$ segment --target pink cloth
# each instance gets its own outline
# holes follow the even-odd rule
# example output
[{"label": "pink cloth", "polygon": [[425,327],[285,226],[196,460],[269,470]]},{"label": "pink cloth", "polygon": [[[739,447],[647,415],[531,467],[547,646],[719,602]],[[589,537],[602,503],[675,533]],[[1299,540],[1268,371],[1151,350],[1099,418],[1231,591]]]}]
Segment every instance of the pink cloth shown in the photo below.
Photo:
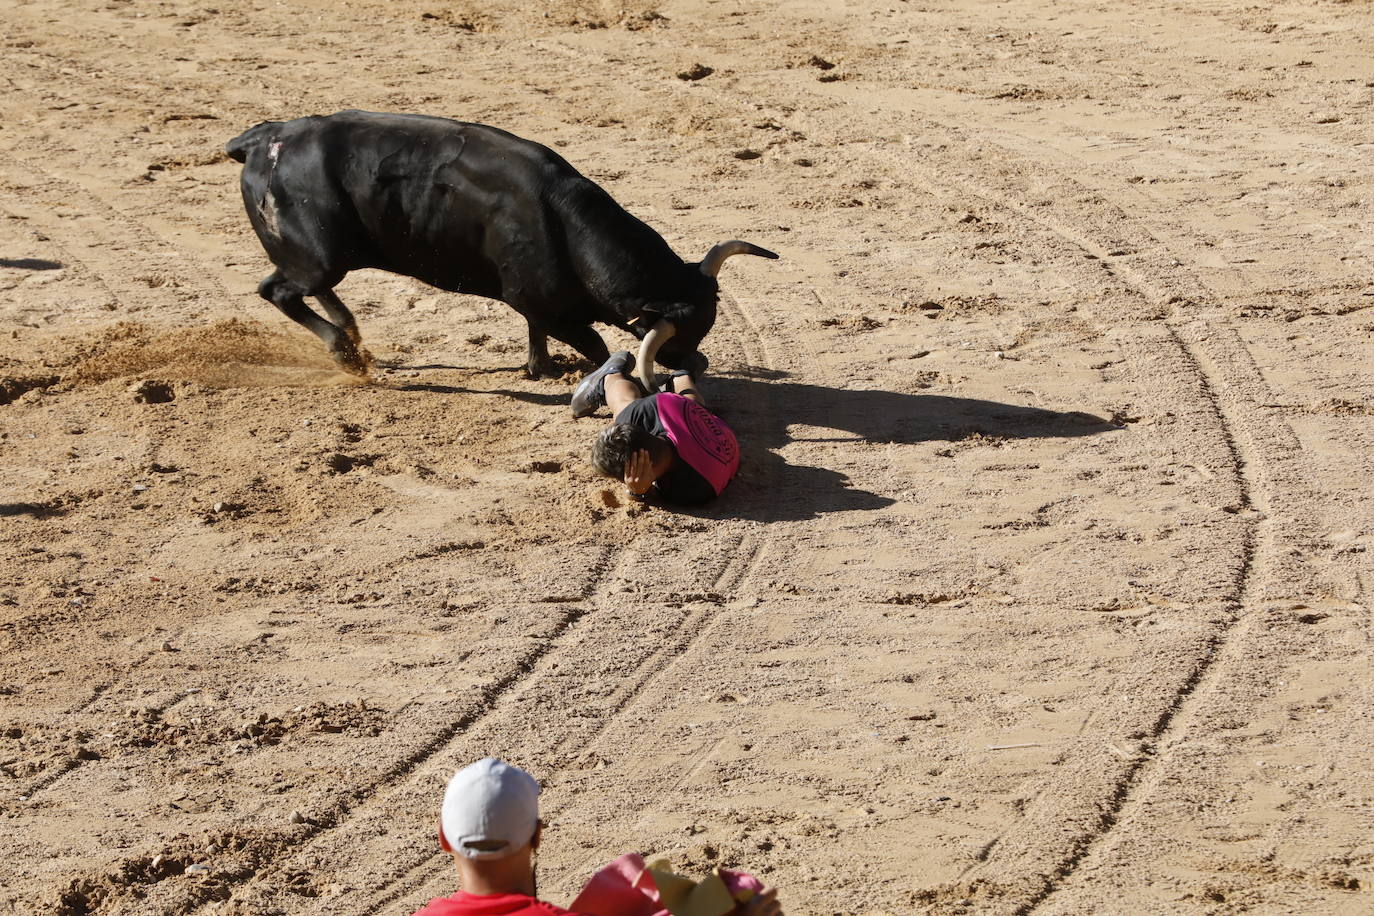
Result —
[{"label": "pink cloth", "polygon": [[572,905],[572,910],[594,916],[655,916],[666,911],[662,907],[657,888],[642,856],[632,853],[619,857],[592,875]]},{"label": "pink cloth", "polygon": [[[671,916],[664,906],[652,874],[641,855],[632,853],[617,858],[592,876],[572,904],[572,911],[589,916]],[[717,872],[732,896],[738,898],[741,892],[761,893],[764,888],[763,883],[749,873],[721,868]]]},{"label": "pink cloth", "polygon": [[738,443],[733,431],[721,420],[693,400],[674,393],[666,392],[659,395],[655,403],[667,436],[673,443],[680,458],[704,477],[718,496],[738,471],[740,459]]}]

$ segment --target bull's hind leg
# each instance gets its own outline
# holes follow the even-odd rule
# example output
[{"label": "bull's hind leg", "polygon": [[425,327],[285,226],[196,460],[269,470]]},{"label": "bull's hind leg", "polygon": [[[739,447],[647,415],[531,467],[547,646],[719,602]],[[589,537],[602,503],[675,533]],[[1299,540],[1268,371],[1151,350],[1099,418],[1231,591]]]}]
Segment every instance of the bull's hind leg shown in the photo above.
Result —
[{"label": "bull's hind leg", "polygon": [[329,349],[333,357],[345,371],[361,375],[366,374],[366,366],[348,332],[319,315],[304,302],[303,292],[293,285],[278,270],[267,278],[259,285],[259,294],[272,303],[285,315],[308,329],[323,341]]},{"label": "bull's hind leg", "polygon": [[315,299],[323,306],[329,316],[331,322],[342,329],[356,348],[361,347],[361,335],[354,315],[332,290],[325,290],[314,295]]}]

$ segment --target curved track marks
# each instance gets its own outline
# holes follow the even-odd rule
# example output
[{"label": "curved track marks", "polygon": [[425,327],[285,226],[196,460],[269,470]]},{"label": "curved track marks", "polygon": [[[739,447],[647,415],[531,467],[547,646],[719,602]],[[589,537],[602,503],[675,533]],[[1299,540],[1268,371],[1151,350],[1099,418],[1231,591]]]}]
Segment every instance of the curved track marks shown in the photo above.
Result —
[{"label": "curved track marks", "polygon": [[[1185,672],[1136,752],[1123,763],[1108,757],[1098,762],[1109,775],[1098,799],[1077,799],[1061,796],[1052,783],[1037,795],[1027,820],[999,838],[963,880],[1003,883],[1021,871],[1015,858],[1053,821],[1079,822],[1081,832],[1060,841],[1061,855],[1039,878],[1025,882],[1028,894],[1010,910],[1018,914],[1033,912],[1052,898],[1080,867],[1091,867],[1094,857],[1112,841],[1113,832],[1160,790],[1170,774],[1170,751],[1189,739],[1200,712],[1234,665],[1245,661],[1247,626],[1252,626],[1274,559],[1272,506],[1274,463],[1302,464],[1293,432],[1258,406],[1273,399],[1233,331],[1176,316],[1166,318],[1169,337],[1198,380],[1202,397],[1215,419],[1215,430],[1229,453],[1239,499],[1231,510],[1250,518],[1226,613],[1214,616],[1207,635],[1198,647],[1195,666]],[[994,194],[963,178],[964,192],[1028,219],[1098,259],[1106,259],[1113,242],[1092,239],[1092,216],[1076,212],[1076,228],[1045,218],[1021,201]],[[1167,307],[1180,290],[1176,284],[1160,288],[1129,267],[1113,270],[1148,305]],[[1171,260],[1193,295],[1203,284],[1148,232],[1136,238],[1158,258]],[[1077,182],[1045,164],[1019,159],[1020,153],[1007,151],[1017,158],[1016,169],[1032,174],[1050,171],[1063,186]],[[1124,210],[1115,210],[1111,237],[1121,238],[1121,220],[1132,226]],[[1086,800],[1086,807],[1078,817],[1071,813]],[[1005,843],[1010,835],[1022,842]]]},{"label": "curved track marks", "polygon": [[[495,588],[485,597],[496,612],[535,622],[522,637],[497,635],[499,670],[450,660],[455,678],[482,678],[463,701],[433,700],[424,678],[397,679],[417,692],[396,698],[393,747],[357,767],[344,740],[328,746],[328,738],[306,747],[327,755],[337,780],[308,824],[288,828],[252,793],[262,788],[255,764],[271,768],[287,755],[244,755],[242,771],[225,777],[229,792],[256,798],[248,816],[262,826],[252,866],[226,885],[235,908],[247,911],[374,912],[416,903],[418,894],[451,888],[450,873],[424,828],[449,768],[481,753],[502,753],[549,776],[548,810],[574,834],[553,864],[568,876],[583,873],[607,854],[651,835],[657,843],[668,837],[650,822],[672,823],[675,803],[689,807],[721,745],[719,733],[694,735],[664,750],[650,727],[665,704],[698,703],[712,670],[713,655],[748,633],[750,600],[772,598],[778,570],[796,556],[815,550],[796,595],[816,595],[822,611],[867,602],[872,630],[845,647],[853,670],[830,670],[817,643],[851,635],[840,630],[790,635],[779,676],[797,679],[771,696],[804,708],[797,720],[815,728],[792,746],[793,753],[876,744],[893,731],[884,716],[903,702],[958,710],[977,720],[982,684],[960,684],[958,697],[908,671],[899,679],[905,660],[921,657],[910,649],[929,635],[932,645],[977,653],[981,626],[1033,636],[1061,607],[1039,607],[1025,588],[1019,594],[971,594],[969,615],[942,614],[939,602],[921,603],[933,590],[924,580],[987,575],[977,556],[920,568],[904,580],[876,563],[865,572],[874,541],[916,568],[921,549],[939,547],[941,534],[965,534],[973,547],[999,555],[998,588],[1020,586],[1017,574],[1095,510],[1036,513],[1028,528],[1003,527],[1004,516],[953,528],[959,498],[923,499],[922,488],[952,483],[984,501],[978,511],[992,514],[1000,489],[1047,490],[1057,480],[1033,462],[1057,460],[1056,449],[1024,450],[1016,442],[941,443],[922,448],[947,433],[935,420],[904,442],[871,419],[850,423],[841,439],[790,439],[789,418],[771,416],[812,393],[859,391],[844,362],[853,356],[858,380],[880,376],[907,395],[885,402],[913,408],[927,385],[959,386],[948,381],[992,354],[955,351],[960,333],[1002,339],[985,314],[944,333],[945,352],[925,361],[884,351],[885,335],[860,336],[892,322],[893,338],[923,345],[916,320],[934,275],[964,293],[983,283],[1002,293],[1001,279],[1017,279],[996,245],[1023,246],[1022,280],[1040,259],[1063,276],[1023,283],[1025,313],[1007,316],[1031,337],[1034,301],[1063,293],[1085,320],[1085,337],[1044,338],[1060,349],[1005,348],[1023,367],[1086,369],[1103,352],[1115,392],[1139,392],[1145,416],[1177,413],[1185,422],[1157,427],[1162,435],[1192,436],[1186,448],[1138,451],[1161,465],[1116,474],[1135,494],[1149,489],[1128,474],[1176,474],[1190,460],[1217,479],[1176,499],[1218,543],[1200,545],[1220,570],[1198,593],[1206,597],[1168,605],[1167,629],[1130,631],[1131,620],[1096,618],[1116,628],[1098,644],[1121,653],[1102,662],[1111,673],[1095,682],[1099,703],[1063,684],[1067,660],[1046,657],[1011,668],[1010,682],[1089,709],[1055,732],[1057,757],[998,766],[1013,755],[981,760],[956,740],[915,725],[912,743],[872,752],[884,776],[898,769],[904,786],[960,795],[939,771],[962,769],[963,810],[926,808],[934,827],[922,839],[958,848],[913,880],[910,863],[882,855],[881,876],[855,873],[876,905],[959,909],[965,897],[988,912],[1083,912],[1084,890],[1131,855],[1131,840],[1178,792],[1171,787],[1192,754],[1214,733],[1233,681],[1268,677],[1277,663],[1254,655],[1269,599],[1294,593],[1304,571],[1291,558],[1302,537],[1316,537],[1311,495],[1302,488],[1310,463],[1292,425],[1266,406],[1276,399],[1225,307],[1235,298],[1218,290],[1217,275],[1166,206],[1168,185],[1157,194],[1113,177],[1069,142],[1046,143],[1033,132],[1082,139],[1072,116],[1049,106],[1011,111],[976,94],[977,70],[993,58],[1049,67],[1047,60],[1063,51],[1050,34],[979,36],[960,70],[937,74],[901,70],[904,53],[919,65],[940,59],[939,41],[930,52],[890,45],[883,9],[846,10],[844,21],[823,5],[768,4],[752,16],[731,16],[704,3],[672,9],[672,32],[552,31],[545,24],[492,24],[492,32],[454,30],[404,3],[337,8],[337,23],[319,23],[295,10],[227,10],[217,20],[183,16],[174,8],[135,22],[132,9],[88,11],[111,34],[166,49],[195,33],[204,47],[218,41],[236,48],[237,58],[124,60],[119,54],[98,56],[106,71],[72,67],[62,57],[64,47],[79,47],[77,29],[45,22],[43,3],[16,10],[30,39],[54,43],[25,56],[31,69],[13,86],[36,100],[45,80],[73,97],[98,97],[106,83],[106,105],[151,117],[156,142],[210,147],[211,132],[156,120],[184,113],[168,105],[213,98],[247,60],[267,64],[264,71],[223,92],[219,116],[249,119],[350,105],[462,109],[439,112],[503,123],[564,148],[571,160],[604,165],[607,185],[630,203],[662,200],[660,187],[685,175],[698,210],[673,219],[677,232],[732,234],[757,230],[784,261],[731,275],[727,286],[747,293],[722,302],[713,367],[754,402],[728,404],[747,423],[769,413],[776,436],[765,447],[815,462],[841,461],[919,508],[890,515],[844,514],[827,525],[807,523],[821,512],[859,507],[838,498],[822,508],[824,495],[779,493],[797,512],[780,509],[768,490],[833,478],[792,472],[779,460],[762,462],[750,485],[765,492],[739,495],[738,519],[726,511],[672,524],[629,525],[635,540],[592,550],[589,584],[571,601],[538,605]],[[94,289],[93,305],[177,307],[183,320],[224,299],[205,258],[153,228],[186,225],[205,235],[219,231],[235,205],[184,192],[173,173],[159,175],[162,222],[131,213],[127,201],[153,198],[124,185],[103,191],[92,170],[74,159],[76,136],[64,119],[41,113],[20,128],[53,132],[54,160],[72,167],[73,179],[31,155],[15,166],[32,201],[6,196],[6,208],[58,246],[74,277]],[[779,831],[807,852],[757,849],[767,864],[799,883],[817,861],[842,861],[877,835],[864,833],[892,814],[883,806],[848,821],[836,860],[827,860],[831,825],[800,815]],[[422,652],[465,630],[448,615],[370,631],[368,615],[328,620],[307,653],[389,638]],[[188,879],[125,888],[98,905],[102,910],[138,905],[150,912],[209,910],[214,901]],[[719,768],[757,781],[810,790],[850,819],[853,804],[827,776],[789,782],[805,760],[743,761]],[[988,367],[970,388],[987,400],[1036,400],[1029,373],[1013,372],[1014,361]],[[384,72],[366,75],[340,72],[337,86],[304,78],[336,65],[351,32],[370,35],[373,66]],[[70,718],[108,712],[100,699],[137,676],[155,655],[133,658],[89,699],[68,696],[58,714]],[[457,45],[464,67],[432,69],[418,98],[415,75],[403,58],[415,45],[448,53]],[[996,715],[979,720],[1005,727],[1046,719],[1039,705],[993,700]],[[52,803],[69,772],[84,778],[86,767],[50,771],[22,783]],[[511,575],[522,562],[540,562],[538,544],[497,558],[481,574]],[[320,562],[318,574],[378,584],[398,572],[396,562],[368,580],[361,570]],[[710,80],[676,79],[677,58],[686,54],[720,67]],[[1139,526],[1120,525],[1120,534],[1149,537],[1166,528],[1159,499]],[[740,208],[701,204],[716,187],[742,190]],[[126,141],[120,168],[147,161],[142,140]],[[227,171],[194,173],[231,198]],[[867,691],[840,714],[832,702],[846,687]],[[926,480],[967,458],[963,480]],[[179,222],[179,202],[219,207]],[[1103,461],[1132,462],[1129,447],[1092,453]],[[871,390],[826,402],[861,410]],[[497,89],[480,83],[484,65],[505,75]],[[790,387],[757,383],[769,373],[791,373]],[[1081,604],[1074,622],[1084,634],[1097,624]],[[790,27],[778,40],[759,24],[776,18]],[[821,578],[838,570],[845,587],[825,593]],[[937,241],[904,245],[894,227]],[[1209,64],[1186,68],[1188,82],[1209,78]],[[853,736],[829,731],[831,721],[843,721],[863,734]],[[809,691],[820,676],[833,678],[823,699]],[[114,137],[125,125],[95,118],[97,128]],[[918,259],[927,252],[946,259],[928,273]],[[762,622],[786,631],[789,608]],[[939,83],[958,82],[963,99],[940,94]],[[548,407],[550,394],[525,388],[531,403]],[[897,660],[871,658],[907,639]],[[819,910],[824,888],[797,895]],[[513,411],[503,421],[523,425],[536,417]],[[1222,281],[1249,293],[1239,270]],[[770,193],[793,202],[779,207],[774,226]],[[470,505],[457,496],[443,508],[452,514]],[[799,143],[808,160],[791,159],[787,144]],[[381,525],[369,530],[380,541],[397,534]],[[453,579],[466,588],[475,574],[455,571]],[[1131,550],[1103,547],[1112,562]],[[142,857],[121,851],[117,867]],[[361,517],[376,505],[349,505]],[[888,585],[912,586],[886,598]],[[942,300],[957,313],[959,295]],[[987,776],[986,791],[968,785]]]}]

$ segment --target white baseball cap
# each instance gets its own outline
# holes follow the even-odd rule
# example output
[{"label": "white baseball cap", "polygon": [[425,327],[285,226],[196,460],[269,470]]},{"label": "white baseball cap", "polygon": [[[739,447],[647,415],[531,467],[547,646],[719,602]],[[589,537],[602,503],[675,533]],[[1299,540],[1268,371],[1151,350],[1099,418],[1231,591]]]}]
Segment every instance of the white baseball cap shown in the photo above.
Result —
[{"label": "white baseball cap", "polygon": [[538,802],[539,784],[528,772],[489,756],[472,764],[457,772],[448,784],[441,812],[441,827],[444,836],[454,851],[469,859],[500,859],[518,850],[531,840],[539,824]]}]

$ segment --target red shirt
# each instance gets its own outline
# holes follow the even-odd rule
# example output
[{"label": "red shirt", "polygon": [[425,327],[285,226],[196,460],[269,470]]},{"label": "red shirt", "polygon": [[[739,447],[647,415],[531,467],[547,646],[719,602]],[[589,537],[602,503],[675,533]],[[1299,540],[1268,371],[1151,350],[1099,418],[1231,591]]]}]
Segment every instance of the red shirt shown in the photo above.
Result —
[{"label": "red shirt", "polygon": [[460,891],[449,897],[435,899],[413,916],[576,916],[580,915],[529,896],[518,894],[503,894],[477,895]]}]

